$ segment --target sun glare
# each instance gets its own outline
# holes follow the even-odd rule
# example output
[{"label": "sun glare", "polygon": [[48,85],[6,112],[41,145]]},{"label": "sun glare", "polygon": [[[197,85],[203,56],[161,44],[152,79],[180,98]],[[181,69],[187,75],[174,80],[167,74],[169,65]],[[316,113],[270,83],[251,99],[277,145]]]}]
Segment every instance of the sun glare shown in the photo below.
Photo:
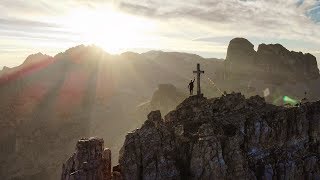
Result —
[{"label": "sun glare", "polygon": [[121,51],[132,48],[141,48],[146,45],[144,45],[143,41],[146,40],[154,27],[154,23],[145,19],[139,17],[133,16],[127,14],[121,13],[111,8],[106,9],[95,10],[83,9],[78,9],[71,12],[65,17],[63,22],[64,26],[74,33],[79,35],[78,41],[82,43],[89,44],[94,44],[101,47],[110,53],[118,53]]}]

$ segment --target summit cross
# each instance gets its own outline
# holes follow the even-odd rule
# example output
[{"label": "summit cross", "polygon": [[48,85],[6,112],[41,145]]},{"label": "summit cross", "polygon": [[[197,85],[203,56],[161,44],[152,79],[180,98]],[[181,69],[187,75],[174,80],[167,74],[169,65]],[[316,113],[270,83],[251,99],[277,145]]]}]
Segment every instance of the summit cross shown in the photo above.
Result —
[{"label": "summit cross", "polygon": [[203,73],[205,72],[200,70],[200,65],[198,62],[197,66],[197,70],[192,72],[197,74],[197,95],[201,95],[200,80],[200,75]]}]

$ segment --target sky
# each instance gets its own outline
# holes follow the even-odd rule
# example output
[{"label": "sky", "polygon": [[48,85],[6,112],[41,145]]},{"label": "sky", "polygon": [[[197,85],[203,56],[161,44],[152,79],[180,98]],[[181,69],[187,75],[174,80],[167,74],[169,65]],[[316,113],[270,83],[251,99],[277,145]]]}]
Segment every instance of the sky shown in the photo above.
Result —
[{"label": "sky", "polygon": [[53,0],[0,0],[0,68],[4,66],[12,67],[21,64],[28,55],[40,52],[53,56],[71,47],[82,44],[88,45],[95,44],[111,54],[118,54],[126,51],[145,52],[149,50],[177,51],[193,53],[206,57],[225,58],[228,44],[233,37],[245,37],[254,44],[256,49],[260,43],[280,43],[290,50],[308,52],[320,59],[320,0],[174,0]]}]

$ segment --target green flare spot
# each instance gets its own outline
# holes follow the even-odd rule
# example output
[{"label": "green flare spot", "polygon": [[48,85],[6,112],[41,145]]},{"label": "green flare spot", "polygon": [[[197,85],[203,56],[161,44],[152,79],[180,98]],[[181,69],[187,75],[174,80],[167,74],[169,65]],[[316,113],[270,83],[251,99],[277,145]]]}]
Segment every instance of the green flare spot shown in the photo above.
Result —
[{"label": "green flare spot", "polygon": [[284,96],[283,99],[284,102],[287,103],[294,105],[297,104],[298,101],[287,96]]}]

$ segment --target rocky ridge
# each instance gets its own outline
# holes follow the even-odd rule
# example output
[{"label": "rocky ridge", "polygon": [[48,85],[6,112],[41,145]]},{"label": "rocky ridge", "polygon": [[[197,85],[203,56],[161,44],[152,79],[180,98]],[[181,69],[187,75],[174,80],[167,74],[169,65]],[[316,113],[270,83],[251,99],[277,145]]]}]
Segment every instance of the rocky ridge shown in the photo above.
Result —
[{"label": "rocky ridge", "polygon": [[119,165],[116,172],[122,174],[117,178],[130,179],[316,179],[320,178],[319,153],[319,130],[320,102],[306,103],[296,107],[283,107],[267,104],[263,98],[256,96],[247,99],[239,93],[232,93],[218,98],[210,99],[200,96],[190,96],[162,119],[160,111],[152,111],[141,128],[127,134],[124,144],[120,152]]},{"label": "rocky ridge", "polygon": [[149,113],[148,119],[141,128],[127,135],[119,162],[124,179],[161,179],[259,179],[263,178],[270,179],[300,179],[309,178],[314,179],[319,177],[319,125],[318,118],[320,114],[320,101],[310,104],[306,103],[298,107],[285,108],[267,104],[262,97],[256,96],[246,99],[241,94],[235,93],[213,99],[194,96],[187,99],[162,119],[159,110]]}]

